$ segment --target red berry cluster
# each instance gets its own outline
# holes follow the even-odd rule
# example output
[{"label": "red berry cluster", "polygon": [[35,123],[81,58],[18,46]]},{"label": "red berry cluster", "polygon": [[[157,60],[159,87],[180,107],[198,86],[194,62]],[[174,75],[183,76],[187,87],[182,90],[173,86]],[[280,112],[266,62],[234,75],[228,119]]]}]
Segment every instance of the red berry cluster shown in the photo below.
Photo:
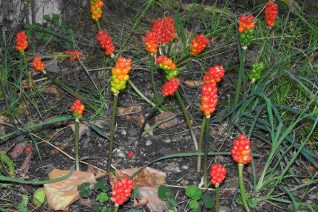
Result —
[{"label": "red berry cluster", "polygon": [[200,108],[204,113],[205,116],[208,117],[214,112],[218,101],[217,88],[216,83],[206,83],[201,86],[201,100],[202,104]]},{"label": "red berry cluster", "polygon": [[34,57],[33,60],[33,68],[37,71],[41,71],[45,73],[45,64],[43,63],[41,58],[39,57]]},{"label": "red berry cluster", "polygon": [[90,0],[90,6],[91,18],[94,20],[99,20],[97,19],[101,18],[102,14],[102,9],[100,8],[102,8],[104,4],[102,0]]},{"label": "red berry cluster", "polygon": [[114,68],[112,68],[111,85],[111,91],[115,94],[117,95],[120,91],[125,89],[126,87],[126,83],[129,79],[129,73],[131,69],[131,65],[132,61],[130,58],[127,58],[119,57],[118,60],[117,60]]},{"label": "red berry cluster", "polygon": [[206,47],[209,43],[209,39],[208,39],[203,35],[205,34],[200,34],[198,37],[193,40],[192,39],[191,46],[191,54],[193,55],[197,55],[201,53]]},{"label": "red berry cluster", "polygon": [[176,65],[171,59],[166,56],[160,56],[156,58],[156,63],[159,64],[159,67],[164,70],[167,71],[172,71],[176,70]]},{"label": "red berry cluster", "polygon": [[217,186],[223,182],[226,176],[227,171],[226,171],[225,167],[220,164],[212,164],[210,172],[211,180],[211,184],[215,185]]},{"label": "red berry cluster", "polygon": [[158,46],[157,41],[157,37],[155,33],[153,32],[147,32],[144,38],[144,39],[146,46],[146,51],[147,51],[152,54],[156,54],[157,52],[157,48]]},{"label": "red berry cluster", "polygon": [[265,21],[268,27],[271,28],[274,26],[276,19],[278,15],[278,7],[276,3],[274,2],[268,2],[267,4],[266,2],[265,11]]},{"label": "red berry cluster", "polygon": [[79,59],[81,56],[82,55],[80,51],[78,50],[67,50],[66,49],[65,54],[68,54],[69,55],[68,60],[72,61],[75,60]]},{"label": "red berry cluster", "polygon": [[251,154],[250,145],[251,143],[244,134],[240,134],[237,139],[233,141],[233,144],[231,152],[233,160],[239,164],[246,164],[250,163],[252,158]]},{"label": "red berry cluster", "polygon": [[220,82],[224,75],[224,73],[225,71],[223,67],[219,65],[215,65],[215,66],[209,68],[205,75],[204,76],[204,82],[206,83],[210,82],[211,83],[216,83]]},{"label": "red berry cluster", "polygon": [[255,28],[254,17],[255,16],[250,15],[248,16],[240,16],[239,21],[239,30],[238,28],[239,33],[243,33],[246,30],[251,30]]},{"label": "red berry cluster", "polygon": [[169,80],[163,85],[162,90],[162,94],[165,96],[174,95],[174,94],[177,90],[180,84],[180,83],[179,79],[175,77],[176,78],[173,78]]},{"label": "red berry cluster", "polygon": [[20,31],[22,32],[18,32],[16,35],[16,50],[17,50],[21,52],[25,51],[25,50],[28,46],[27,36],[25,32],[26,31]]},{"label": "red berry cluster", "polygon": [[128,200],[130,196],[133,189],[133,180],[126,177],[123,177],[123,178],[115,182],[112,189],[112,195],[111,199],[117,206],[121,205]]},{"label": "red berry cluster", "polygon": [[81,117],[82,117],[83,113],[85,109],[84,103],[83,105],[79,99],[76,99],[73,104],[73,106],[72,104],[70,108],[73,112],[73,116],[77,119]]},{"label": "red berry cluster", "polygon": [[146,50],[152,54],[156,54],[157,52],[157,46],[169,42],[176,37],[176,31],[174,25],[174,21],[172,17],[163,17],[165,18],[155,20],[152,27],[152,31],[146,33],[146,35],[144,39],[146,46]]},{"label": "red berry cluster", "polygon": [[99,30],[97,35],[96,37],[100,44],[102,49],[104,50],[105,55],[112,55],[115,49],[115,46],[113,45],[111,36],[108,35],[106,31],[102,30]]}]

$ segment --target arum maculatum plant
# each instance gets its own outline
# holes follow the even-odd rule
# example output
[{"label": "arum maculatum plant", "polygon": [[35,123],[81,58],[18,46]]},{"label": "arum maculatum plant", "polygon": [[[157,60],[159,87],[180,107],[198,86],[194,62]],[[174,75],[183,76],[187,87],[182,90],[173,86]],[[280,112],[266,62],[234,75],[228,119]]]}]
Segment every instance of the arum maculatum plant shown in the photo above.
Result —
[{"label": "arum maculatum plant", "polygon": [[73,117],[75,121],[74,137],[75,143],[74,151],[75,153],[75,158],[76,170],[78,171],[80,170],[79,161],[79,130],[80,120],[82,117],[85,107],[81,102],[79,99],[76,99],[70,108],[73,113]]},{"label": "arum maculatum plant", "polygon": [[237,139],[233,141],[233,143],[231,153],[233,159],[238,165],[239,182],[241,198],[245,209],[247,212],[251,211],[250,210],[247,203],[248,196],[246,194],[246,190],[244,184],[243,169],[245,164],[249,164],[250,163],[252,159],[252,155],[250,147],[251,143],[244,134],[240,134]]},{"label": "arum maculatum plant", "polygon": [[28,80],[27,81],[29,87],[31,87],[31,83],[32,79],[31,77],[31,73],[32,72],[28,71],[27,65],[27,61],[25,53],[25,51],[28,47],[28,39],[27,35],[25,31],[19,31],[21,32],[17,32],[16,37],[16,49],[20,54],[20,56],[24,63],[25,69],[25,75]]},{"label": "arum maculatum plant", "polygon": [[225,167],[220,164],[212,164],[211,167],[210,174],[211,180],[211,184],[215,186],[216,197],[215,198],[215,211],[218,212],[220,207],[220,200],[219,202],[220,196],[220,191],[219,186],[224,180],[226,176],[227,171],[226,171]]},{"label": "arum maculatum plant", "polygon": [[215,110],[218,101],[217,88],[217,83],[220,82],[224,75],[225,71],[223,67],[219,65],[214,66],[209,68],[205,74],[203,78],[204,83],[201,87],[201,103],[202,103],[200,108],[203,112],[204,116],[201,126],[200,134],[199,139],[198,149],[197,172],[199,173],[201,170],[201,157],[203,141],[203,136],[205,141],[204,144],[204,154],[203,181],[206,188],[208,183],[207,180],[207,165],[208,153],[209,131],[210,119],[211,115]]},{"label": "arum maculatum plant", "polygon": [[276,21],[278,14],[278,5],[273,1],[269,2],[267,2],[265,6],[265,21],[267,26],[268,26],[271,30],[274,25]]},{"label": "arum maculatum plant", "polygon": [[125,176],[126,177],[124,177],[120,179],[115,182],[112,188],[112,195],[111,199],[114,204],[115,204],[114,211],[115,212],[117,212],[119,208],[119,206],[123,205],[130,197],[134,186],[133,181],[133,180]]}]

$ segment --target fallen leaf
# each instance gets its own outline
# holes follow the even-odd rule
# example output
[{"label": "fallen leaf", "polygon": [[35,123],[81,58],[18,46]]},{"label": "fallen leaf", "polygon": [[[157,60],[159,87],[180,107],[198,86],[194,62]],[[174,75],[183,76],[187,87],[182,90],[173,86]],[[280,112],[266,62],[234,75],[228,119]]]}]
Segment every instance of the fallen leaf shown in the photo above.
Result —
[{"label": "fallen leaf", "polygon": [[58,86],[52,85],[47,87],[46,87],[40,90],[44,93],[53,95],[55,100],[59,100],[62,94],[62,90],[57,87]]},{"label": "fallen leaf", "polygon": [[[171,119],[170,120],[160,124],[157,128],[164,129],[170,128],[177,125],[178,124],[178,120],[176,117]],[[164,112],[162,113],[157,116],[156,115],[155,121],[156,123],[160,122],[165,119],[170,117],[175,116],[175,114],[171,112]]]},{"label": "fallen leaf", "polygon": [[[153,187],[143,187],[139,188],[138,196],[137,196],[140,201],[140,203],[146,203],[146,205],[149,210],[149,211],[154,212],[160,211],[165,212],[169,211],[169,210],[165,202],[160,199],[158,195],[158,189]],[[144,201],[147,200],[147,202]],[[136,207],[138,207],[137,205]]]},{"label": "fallen leaf", "polygon": [[117,109],[118,115],[120,115],[121,116],[130,114],[135,113],[140,113],[141,111],[141,106],[139,105],[131,105],[133,106],[123,107],[118,107]]},{"label": "fallen leaf", "polygon": [[49,72],[56,73],[61,72],[61,71],[58,66],[57,62],[58,61],[54,59],[52,60],[47,60],[44,62],[46,67],[45,66],[45,70]]},{"label": "fallen leaf", "polygon": [[12,157],[10,158],[16,158],[22,154],[27,144],[27,142],[24,142],[16,144],[12,151],[8,154]]},{"label": "fallen leaf", "polygon": [[62,152],[60,150],[64,151],[62,150],[64,150],[69,147],[73,146],[73,144],[67,143],[63,143],[57,146],[59,149],[61,149],[59,150],[57,149],[55,148],[50,151],[52,155],[60,154]]},{"label": "fallen leaf", "polygon": [[0,116],[0,123],[1,121],[0,126],[0,131],[4,131],[5,129],[5,125],[1,124],[2,123],[7,123],[9,120],[9,118],[5,116],[1,115]]},{"label": "fallen leaf", "polygon": [[[91,184],[95,184],[96,182],[94,174],[88,172],[78,171],[72,171],[72,175],[67,179],[52,183],[44,185],[44,188],[49,208],[53,210],[66,210],[71,204],[80,199],[79,193],[77,189],[78,186],[86,182]],[[49,179],[52,179],[63,176],[69,173],[69,170],[65,170],[53,169],[49,174]]]},{"label": "fallen leaf", "polygon": [[134,202],[133,207],[140,207],[145,206],[148,202],[148,198],[149,197],[145,196],[140,200],[134,199]]},{"label": "fallen leaf", "polygon": [[[79,126],[79,139],[80,139],[82,135],[86,134],[88,132],[89,128],[85,123],[80,123]],[[69,125],[73,132],[74,134],[75,128],[75,124],[69,124]]]},{"label": "fallen leaf", "polygon": [[107,123],[105,122],[107,121],[100,119],[95,120],[91,121],[91,125],[92,124],[100,128],[103,128],[103,124]]},{"label": "fallen leaf", "polygon": [[18,172],[21,177],[24,177],[28,172],[30,165],[30,163],[32,156],[33,153],[31,152],[29,152],[26,157],[23,163],[19,169]]},{"label": "fallen leaf", "polygon": [[200,86],[204,84],[204,81],[200,80],[185,80],[184,83],[187,87],[194,88],[200,87]]},{"label": "fallen leaf", "polygon": [[87,172],[90,173],[92,173],[95,177],[95,179],[97,179],[105,176],[106,174],[106,172],[101,172],[103,171],[99,170],[90,164],[89,164],[87,168]]},{"label": "fallen leaf", "polygon": [[[134,179],[134,186],[137,187],[159,187],[159,185],[161,185],[165,183],[166,174],[163,172],[159,170],[148,167],[147,167],[141,171]],[[128,176],[132,176],[135,172],[139,170],[139,168],[132,168],[128,169],[116,170],[115,173],[116,176],[112,175],[110,179],[110,184],[113,185],[113,184],[117,179],[122,177],[126,175]]]},{"label": "fallen leaf", "polygon": [[[133,121],[134,124],[140,128],[141,128],[145,120],[144,116],[141,114],[137,114],[139,115],[126,115],[126,119],[130,121],[130,120]],[[144,129],[146,130],[150,128],[150,126],[147,122]],[[147,133],[151,136],[153,136],[154,135],[152,130],[151,130]]]}]

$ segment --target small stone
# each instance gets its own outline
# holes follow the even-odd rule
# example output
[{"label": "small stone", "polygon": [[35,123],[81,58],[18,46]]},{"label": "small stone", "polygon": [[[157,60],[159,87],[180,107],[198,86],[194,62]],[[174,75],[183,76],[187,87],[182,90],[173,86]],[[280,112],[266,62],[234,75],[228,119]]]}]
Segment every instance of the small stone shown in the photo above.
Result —
[{"label": "small stone", "polygon": [[147,140],[145,145],[148,146],[152,145],[152,141],[151,140]]},{"label": "small stone", "polygon": [[128,135],[127,134],[126,130],[122,130],[124,131],[121,131],[121,134],[124,136]]},{"label": "small stone", "polygon": [[167,144],[170,143],[171,143],[171,139],[166,139],[162,141]]},{"label": "small stone", "polygon": [[181,168],[185,170],[188,170],[189,168],[189,166],[187,165],[182,165],[182,167]]},{"label": "small stone", "polygon": [[121,157],[122,158],[126,157],[125,154],[122,150],[118,149],[117,148],[116,153],[117,157]]}]

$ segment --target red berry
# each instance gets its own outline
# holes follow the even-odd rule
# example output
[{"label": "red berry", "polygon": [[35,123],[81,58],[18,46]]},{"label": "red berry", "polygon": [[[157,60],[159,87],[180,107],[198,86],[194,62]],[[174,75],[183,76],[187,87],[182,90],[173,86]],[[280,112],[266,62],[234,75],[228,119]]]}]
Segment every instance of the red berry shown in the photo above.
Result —
[{"label": "red berry", "polygon": [[265,11],[265,21],[268,27],[271,28],[273,27],[277,18],[278,14],[278,7],[276,3],[274,2],[268,2],[267,4],[266,2]]},{"label": "red berry", "polygon": [[25,32],[26,31],[20,31],[22,32],[18,32],[16,35],[16,50],[21,51],[21,52],[24,51],[25,51],[25,50],[28,46],[27,36]]},{"label": "red berry", "polygon": [[203,35],[205,34],[200,34],[198,37],[193,40],[192,39],[191,46],[191,54],[193,55],[197,55],[201,53],[206,47],[209,44],[209,40]]},{"label": "red berry", "polygon": [[221,184],[224,180],[226,175],[226,171],[225,167],[220,164],[212,164],[210,172],[211,180],[211,184],[216,185]]},{"label": "red berry", "polygon": [[239,164],[246,164],[250,163],[252,158],[250,146],[251,142],[249,141],[245,135],[240,134],[237,139],[233,141],[233,144],[231,152],[233,160]]},{"label": "red berry", "polygon": [[33,148],[31,146],[27,146],[26,145],[25,150],[27,153],[32,152]]},{"label": "red berry", "polygon": [[106,31],[102,30],[99,30],[97,35],[96,37],[100,44],[102,49],[104,50],[106,55],[112,55],[115,49],[115,46],[113,45],[111,36],[108,35]]},{"label": "red berry", "polygon": [[216,83],[206,83],[202,85],[201,90],[201,100],[202,104],[201,105],[201,109],[204,113],[205,116],[208,117],[215,111],[215,108],[217,104],[218,98],[217,92],[217,88]]},{"label": "red berry", "polygon": [[220,82],[224,75],[225,70],[224,69],[223,67],[219,65],[215,65],[215,66],[209,68],[205,75],[204,76],[204,82],[207,83],[209,82],[214,83]]},{"label": "red berry", "polygon": [[155,20],[152,27],[152,31],[155,35],[156,33],[156,43],[159,45],[169,42],[176,37],[176,33],[174,25],[174,19],[171,17],[163,17],[165,18]]},{"label": "red berry", "polygon": [[133,152],[129,151],[128,153],[127,151],[127,158],[132,159],[130,158],[134,158],[134,156],[135,156]]}]

